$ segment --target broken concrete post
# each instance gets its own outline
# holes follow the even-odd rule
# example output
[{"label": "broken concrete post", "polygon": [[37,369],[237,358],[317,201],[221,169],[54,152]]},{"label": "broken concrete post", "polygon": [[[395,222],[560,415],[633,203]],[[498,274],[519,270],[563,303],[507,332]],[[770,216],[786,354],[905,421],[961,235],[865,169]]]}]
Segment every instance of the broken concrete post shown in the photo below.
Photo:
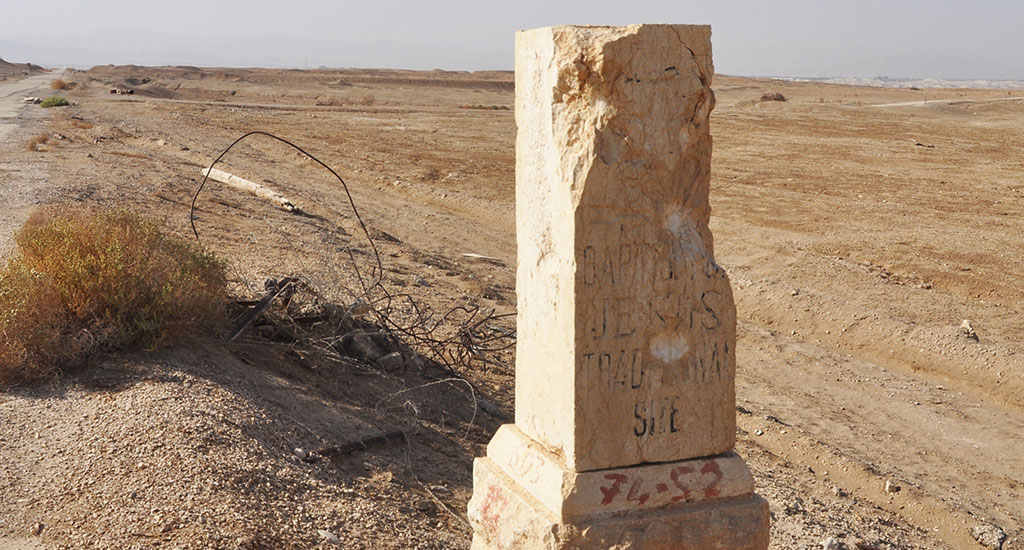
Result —
[{"label": "broken concrete post", "polygon": [[735,310],[727,274],[714,261],[708,200],[711,148],[708,119],[714,104],[709,26],[644,25],[625,27],[558,27],[519,32],[516,41],[518,303],[515,424],[503,426],[475,465],[474,496],[470,503],[475,549],[554,548],[706,549],[764,550],[768,542],[768,504],[754,493],[752,476],[742,459],[733,453],[735,426]]},{"label": "broken concrete post", "polygon": [[274,204],[280,208],[289,212],[293,212],[297,209],[292,202],[279,193],[268,188],[260,184],[214,168],[215,169],[204,169],[200,172],[211,179],[228,185],[235,188],[252,194],[262,199]]}]

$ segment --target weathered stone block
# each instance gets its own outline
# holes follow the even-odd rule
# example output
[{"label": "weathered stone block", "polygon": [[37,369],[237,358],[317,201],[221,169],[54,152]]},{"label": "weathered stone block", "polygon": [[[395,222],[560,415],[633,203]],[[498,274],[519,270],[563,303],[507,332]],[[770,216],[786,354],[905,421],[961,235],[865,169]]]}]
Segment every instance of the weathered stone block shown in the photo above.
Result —
[{"label": "weathered stone block", "polygon": [[558,519],[605,516],[622,512],[643,511],[713,499],[748,495],[754,491],[754,480],[744,461],[733,452],[711,457],[583,472],[568,470],[562,460],[525,435],[513,424],[501,426],[488,446],[487,458],[509,478],[544,506]]},{"label": "weathered stone block", "polygon": [[521,32],[516,35],[517,140],[518,330],[516,389],[516,426],[562,459],[570,470],[583,471],[714,455],[729,451],[734,443],[735,310],[728,278],[714,260],[708,199],[711,147],[707,118],[714,105],[709,26],[643,25],[627,27],[554,27]]},{"label": "weathered stone block", "polygon": [[696,503],[612,513],[596,513],[589,516],[561,519],[509,477],[488,458],[478,458],[474,465],[474,495],[469,505],[469,517],[474,529],[472,550],[595,550],[599,549],[636,550],[766,550],[768,546],[769,514],[767,501],[752,493],[726,498],[715,498]]}]

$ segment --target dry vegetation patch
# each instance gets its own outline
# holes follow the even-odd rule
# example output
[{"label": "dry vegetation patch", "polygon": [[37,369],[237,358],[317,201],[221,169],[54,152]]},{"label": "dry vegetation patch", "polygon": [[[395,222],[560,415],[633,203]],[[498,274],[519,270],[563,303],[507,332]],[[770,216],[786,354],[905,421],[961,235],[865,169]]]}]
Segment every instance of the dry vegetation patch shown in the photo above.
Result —
[{"label": "dry vegetation patch", "polygon": [[155,349],[170,337],[178,337],[219,322],[224,313],[226,279],[224,262],[199,245],[164,232],[158,223],[128,210],[62,209],[43,210],[33,215],[15,237],[17,250],[0,272],[0,383],[12,383],[39,377],[56,370],[79,365],[96,351],[132,348]]},{"label": "dry vegetation patch", "polygon": [[33,137],[27,142],[26,146],[26,150],[31,151],[38,151],[40,150],[39,146],[47,144],[50,140],[50,135],[46,133],[41,133]]},{"label": "dry vegetation patch", "polygon": [[45,99],[40,103],[40,107],[44,108],[48,108],[66,106],[70,105],[67,99],[61,96],[52,96]]}]

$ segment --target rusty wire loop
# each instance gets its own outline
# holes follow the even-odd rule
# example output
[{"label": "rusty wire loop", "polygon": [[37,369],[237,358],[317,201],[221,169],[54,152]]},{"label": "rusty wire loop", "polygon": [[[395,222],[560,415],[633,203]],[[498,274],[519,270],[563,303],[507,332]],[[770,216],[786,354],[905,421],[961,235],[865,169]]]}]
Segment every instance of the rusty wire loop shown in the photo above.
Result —
[{"label": "rusty wire loop", "polygon": [[[218,155],[205,172],[204,177],[192,198],[189,215],[191,226],[197,241],[199,237],[195,222],[195,206],[199,195],[205,186],[213,167],[236,145],[247,138],[256,135],[262,135],[279,141],[295,149],[318,164],[332,174],[340,183],[344,191],[350,206],[374,254],[378,269],[378,273],[371,287],[381,284],[384,272],[381,258],[375,243],[371,237],[367,227],[356,206],[353,198],[346,183],[337,172],[299,146],[290,141],[265,131],[258,130],[249,132],[239,137]],[[353,258],[353,265],[364,292],[369,291],[363,279]]]}]

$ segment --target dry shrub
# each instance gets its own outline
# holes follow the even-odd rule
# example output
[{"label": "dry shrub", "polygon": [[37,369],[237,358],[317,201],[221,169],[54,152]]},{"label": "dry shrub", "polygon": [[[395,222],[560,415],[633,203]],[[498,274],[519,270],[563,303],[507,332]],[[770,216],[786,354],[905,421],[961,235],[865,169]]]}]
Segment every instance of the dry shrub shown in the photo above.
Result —
[{"label": "dry shrub", "polygon": [[66,106],[70,105],[67,99],[61,96],[52,96],[43,100],[39,105],[43,108],[48,108]]},{"label": "dry shrub", "polygon": [[767,93],[761,96],[760,101],[764,102],[771,101],[777,101],[784,102],[788,99],[782,94],[778,92],[772,93]]},{"label": "dry shrub", "polygon": [[55,90],[63,90],[69,88],[69,84],[62,79],[57,79],[50,84],[51,88]]},{"label": "dry shrub", "polygon": [[168,340],[183,337],[202,328],[215,326],[223,319],[226,290],[225,263],[196,243],[163,232],[158,223],[129,210],[69,209],[47,209],[32,215],[15,237],[17,250],[0,272],[0,384],[18,383],[79,365],[96,352],[123,349],[156,349]]},{"label": "dry shrub", "polygon": [[26,150],[31,151],[38,151],[40,145],[44,145],[49,142],[50,138],[49,134],[43,133],[35,136],[28,141],[26,145]]},{"label": "dry shrub", "polygon": [[367,94],[360,100],[360,104],[364,106],[370,106],[374,105],[376,101],[375,97],[371,94]]},{"label": "dry shrub", "polygon": [[93,128],[94,126],[93,124],[85,121],[74,119],[76,120],[72,120],[71,124],[76,128],[88,130]]}]

